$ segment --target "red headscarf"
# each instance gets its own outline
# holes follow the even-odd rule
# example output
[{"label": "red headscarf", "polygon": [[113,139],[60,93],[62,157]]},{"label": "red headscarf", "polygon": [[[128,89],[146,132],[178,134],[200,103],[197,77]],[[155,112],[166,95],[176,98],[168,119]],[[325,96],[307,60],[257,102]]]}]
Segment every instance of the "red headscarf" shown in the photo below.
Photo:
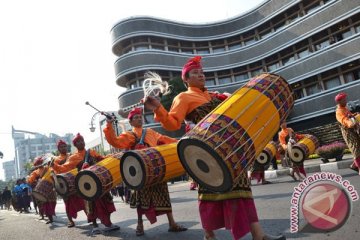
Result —
[{"label": "red headscarf", "polygon": [[131,120],[134,115],[142,114],[142,108],[135,108],[131,110],[128,115],[128,119]]},{"label": "red headscarf", "polygon": [[185,74],[193,69],[197,69],[202,68],[202,66],[200,62],[202,58],[201,56],[196,56],[187,61],[189,62],[187,62],[183,67],[182,72],[182,79],[184,82],[185,78]]},{"label": "red headscarf", "polygon": [[60,145],[67,145],[67,143],[61,139],[57,141],[57,147],[59,148]]},{"label": "red headscarf", "polygon": [[40,155],[40,157],[35,158],[33,165],[34,166],[38,166],[42,164],[43,163],[43,159]]},{"label": "red headscarf", "polygon": [[75,142],[79,140],[80,139],[84,140],[83,136],[81,135],[79,134],[81,133],[77,133],[77,135],[73,138],[72,143],[75,144]]},{"label": "red headscarf", "polygon": [[343,92],[342,92],[338,94],[337,94],[335,98],[335,101],[338,102],[346,98],[347,96],[347,94]]}]

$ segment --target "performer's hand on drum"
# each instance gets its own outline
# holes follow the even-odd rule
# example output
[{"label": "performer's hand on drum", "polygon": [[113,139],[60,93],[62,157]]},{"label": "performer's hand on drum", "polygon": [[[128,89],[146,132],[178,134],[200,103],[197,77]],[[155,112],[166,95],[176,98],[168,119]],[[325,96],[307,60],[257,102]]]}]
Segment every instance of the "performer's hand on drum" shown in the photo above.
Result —
[{"label": "performer's hand on drum", "polygon": [[152,96],[147,96],[146,98],[141,101],[144,103],[144,107],[147,109],[152,111],[160,107],[161,103],[160,102],[156,97]]}]

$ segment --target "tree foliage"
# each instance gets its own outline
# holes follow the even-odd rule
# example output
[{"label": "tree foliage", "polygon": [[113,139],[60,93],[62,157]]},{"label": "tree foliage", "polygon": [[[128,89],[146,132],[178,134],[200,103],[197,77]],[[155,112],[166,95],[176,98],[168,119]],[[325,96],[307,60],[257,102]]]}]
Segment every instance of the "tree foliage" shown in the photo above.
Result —
[{"label": "tree foliage", "polygon": [[161,98],[161,102],[165,109],[169,110],[171,106],[173,100],[175,96],[176,96],[180,93],[186,91],[187,89],[184,84],[180,76],[178,77],[172,78],[169,82],[169,86],[171,90],[171,92],[167,95],[166,95]]}]

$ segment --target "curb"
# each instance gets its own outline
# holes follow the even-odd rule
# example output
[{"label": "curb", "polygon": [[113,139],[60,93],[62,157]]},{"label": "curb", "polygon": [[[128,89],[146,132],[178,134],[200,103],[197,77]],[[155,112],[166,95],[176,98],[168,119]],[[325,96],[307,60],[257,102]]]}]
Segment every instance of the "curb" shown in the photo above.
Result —
[{"label": "curb", "polygon": [[[340,169],[344,169],[349,168],[350,164],[354,161],[351,159],[347,159],[349,160],[344,160],[337,162],[331,162],[323,164],[321,164],[305,165],[305,169],[306,173],[325,172],[331,172],[336,171]],[[265,173],[265,179],[272,179],[284,177],[288,177],[290,173],[290,171],[288,167],[287,169],[273,170],[266,170]]]}]

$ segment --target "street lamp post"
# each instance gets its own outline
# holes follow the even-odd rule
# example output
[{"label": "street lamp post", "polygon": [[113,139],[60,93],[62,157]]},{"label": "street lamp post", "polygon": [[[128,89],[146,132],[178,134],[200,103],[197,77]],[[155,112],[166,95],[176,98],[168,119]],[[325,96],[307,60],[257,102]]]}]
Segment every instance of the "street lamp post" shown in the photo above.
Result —
[{"label": "street lamp post", "polygon": [[[90,130],[91,132],[95,132],[96,128],[94,124],[95,117],[99,114],[101,114],[100,112],[96,112],[92,117],[91,119],[89,131]],[[101,147],[102,151],[106,151],[104,149],[103,137],[101,125],[101,121],[99,119],[100,139],[101,137]]]}]

